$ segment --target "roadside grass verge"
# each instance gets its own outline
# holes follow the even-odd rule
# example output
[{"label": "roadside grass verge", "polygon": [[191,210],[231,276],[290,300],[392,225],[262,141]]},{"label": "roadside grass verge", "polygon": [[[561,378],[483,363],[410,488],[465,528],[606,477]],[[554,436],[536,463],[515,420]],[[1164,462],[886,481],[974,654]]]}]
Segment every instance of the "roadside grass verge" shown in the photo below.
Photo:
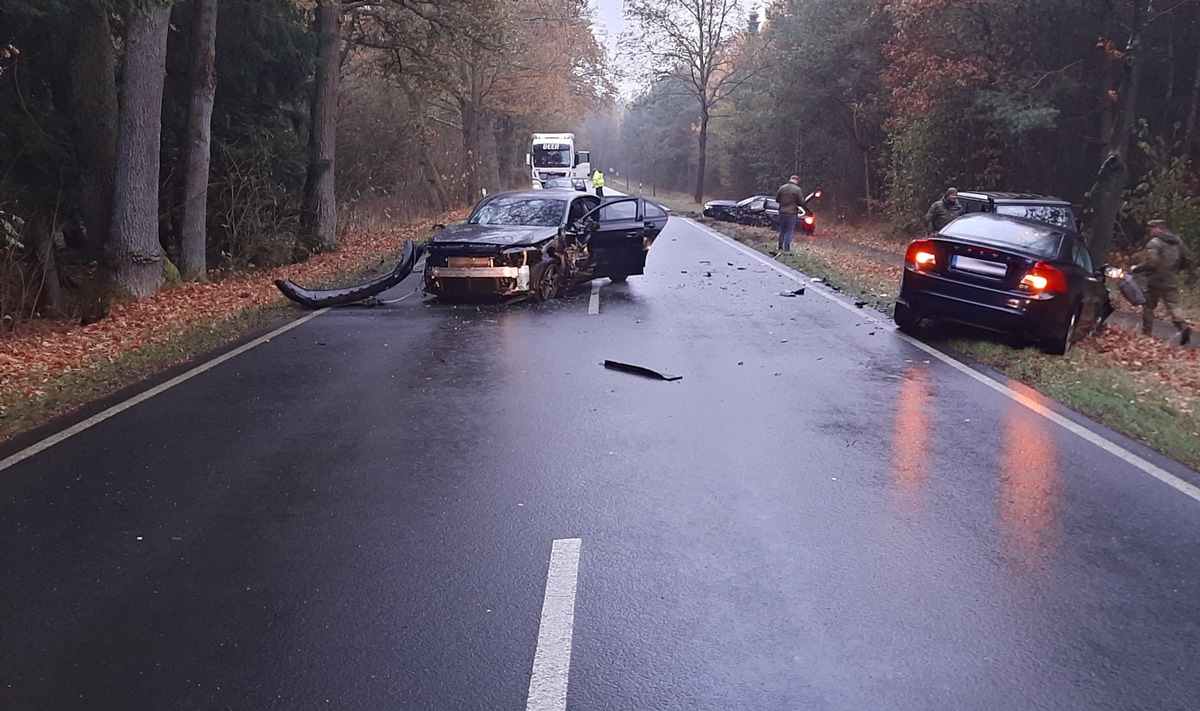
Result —
[{"label": "roadside grass verge", "polygon": [[685,193],[666,191],[660,189],[654,190],[644,187],[639,191],[636,185],[632,185],[628,190],[623,187],[623,183],[619,184],[613,183],[612,188],[629,195],[640,196],[664,206],[674,215],[689,217],[699,217],[702,211],[702,205],[695,203],[691,196]]},{"label": "roadside grass verge", "polygon": [[405,238],[422,239],[426,231],[416,228],[401,228],[347,238],[343,249],[317,256],[307,262],[273,270],[232,275],[221,281],[165,290],[136,303],[117,306],[107,319],[84,328],[68,321],[38,323],[35,330],[0,342],[0,441],[47,423],[52,419],[238,339],[276,322],[302,313],[276,290],[273,280],[291,275],[308,288],[323,288],[362,281],[364,277],[390,270],[400,257]]},{"label": "roadside grass verge", "polygon": [[[1111,324],[1097,334],[1078,342],[1067,357],[1052,356],[1011,339],[999,338],[964,329],[935,329],[925,340],[968,357],[1030,387],[1056,401],[1195,470],[1200,470],[1200,351],[1185,349]],[[843,227],[819,233],[815,240],[797,234],[792,253],[773,257],[890,316],[899,285],[904,241],[888,236],[886,227]],[[706,224],[770,256],[776,247],[775,231],[704,220]]]},{"label": "roadside grass verge", "polygon": [[242,310],[211,324],[189,328],[170,337],[166,341],[123,353],[111,360],[95,362],[85,369],[49,377],[28,394],[8,389],[0,392],[0,439],[7,439],[16,434],[41,425],[80,406],[104,397],[199,355],[225,345],[247,333],[264,327],[295,312],[287,305],[280,303],[269,306]]}]

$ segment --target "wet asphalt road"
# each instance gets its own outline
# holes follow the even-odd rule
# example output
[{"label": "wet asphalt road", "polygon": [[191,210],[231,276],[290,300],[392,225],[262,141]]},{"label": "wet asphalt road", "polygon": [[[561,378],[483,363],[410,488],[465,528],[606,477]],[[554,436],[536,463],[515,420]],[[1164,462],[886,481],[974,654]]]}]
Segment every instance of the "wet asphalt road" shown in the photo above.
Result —
[{"label": "wet asphalt road", "polygon": [[[545,305],[450,307],[410,298],[384,307],[332,310],[0,473],[0,709],[526,709],[552,543],[580,540],[567,708],[623,710],[1196,709],[1200,695],[1200,503],[915,347],[859,312],[816,294],[780,297],[800,285],[698,228],[676,218],[653,248],[647,276],[601,287],[598,314],[589,314],[589,291]],[[603,359],[624,360],[684,376],[671,384],[604,369]],[[1195,484],[1196,474],[1155,460]],[[387,296],[411,294],[412,279]]]}]

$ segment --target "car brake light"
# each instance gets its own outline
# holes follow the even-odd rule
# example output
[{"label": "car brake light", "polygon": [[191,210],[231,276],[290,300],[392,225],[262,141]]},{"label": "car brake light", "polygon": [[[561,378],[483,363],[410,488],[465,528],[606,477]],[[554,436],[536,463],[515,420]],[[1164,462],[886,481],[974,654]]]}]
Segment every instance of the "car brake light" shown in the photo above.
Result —
[{"label": "car brake light", "polygon": [[806,215],[803,219],[804,223],[808,225],[812,225],[814,222],[814,217],[811,215]]},{"label": "car brake light", "polygon": [[823,191],[819,189],[815,191],[814,196],[814,197],[818,199],[822,197]]},{"label": "car brake light", "polygon": [[933,243],[927,240],[919,240],[911,243],[908,248],[906,256],[906,262],[919,268],[929,268],[937,265],[936,255],[936,251]]},{"label": "car brake light", "polygon": [[1035,292],[1067,292],[1067,284],[1066,275],[1060,270],[1050,265],[1038,262],[1025,274],[1020,283],[1020,288]]}]

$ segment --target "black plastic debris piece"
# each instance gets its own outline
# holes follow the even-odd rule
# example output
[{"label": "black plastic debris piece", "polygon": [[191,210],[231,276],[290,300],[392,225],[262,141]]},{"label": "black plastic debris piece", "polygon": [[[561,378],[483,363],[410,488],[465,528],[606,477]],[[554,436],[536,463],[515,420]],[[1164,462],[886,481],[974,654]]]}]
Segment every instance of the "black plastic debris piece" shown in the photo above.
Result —
[{"label": "black plastic debris piece", "polygon": [[858,300],[859,301],[855,301],[854,305],[858,308],[862,308],[866,306],[867,302],[866,301]]},{"label": "black plastic debris piece", "polygon": [[285,297],[309,309],[319,309],[329,307],[361,303],[401,283],[413,270],[423,251],[423,247],[417,246],[411,239],[405,243],[402,259],[391,272],[364,283],[344,288],[324,290],[312,290],[302,287],[287,279],[275,280],[275,285]]},{"label": "black plastic debris piece", "polygon": [[802,287],[792,291],[788,291],[780,292],[779,295],[785,297],[792,297],[804,295],[805,291],[805,287]]},{"label": "black plastic debris piece", "polygon": [[669,374],[658,371],[642,366],[606,359],[602,364],[606,368],[666,381],[674,381],[682,379],[683,376]]}]

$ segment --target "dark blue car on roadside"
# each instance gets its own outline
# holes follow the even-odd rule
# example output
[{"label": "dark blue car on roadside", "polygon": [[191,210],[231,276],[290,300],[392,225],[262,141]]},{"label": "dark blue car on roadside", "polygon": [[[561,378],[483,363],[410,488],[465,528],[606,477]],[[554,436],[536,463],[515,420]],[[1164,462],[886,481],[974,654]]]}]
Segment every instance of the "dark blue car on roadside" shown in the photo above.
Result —
[{"label": "dark blue car on roadside", "polygon": [[927,319],[948,321],[1026,337],[1052,353],[1065,354],[1076,340],[1096,330],[1113,311],[1103,269],[1095,264],[1081,236],[1070,228],[1038,221],[990,213],[971,213],[958,218],[930,237],[913,241],[908,247],[900,291],[893,318],[901,330],[917,334]]}]

